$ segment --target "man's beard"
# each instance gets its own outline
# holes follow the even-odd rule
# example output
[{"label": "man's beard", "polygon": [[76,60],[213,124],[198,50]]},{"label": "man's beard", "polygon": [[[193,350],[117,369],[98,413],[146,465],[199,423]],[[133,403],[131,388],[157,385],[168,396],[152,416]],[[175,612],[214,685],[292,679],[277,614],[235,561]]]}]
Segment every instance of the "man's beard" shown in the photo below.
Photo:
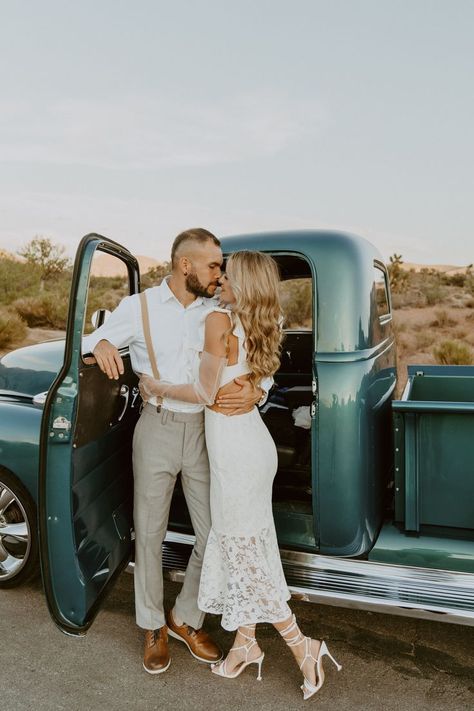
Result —
[{"label": "man's beard", "polygon": [[185,284],[187,291],[191,293],[197,297],[212,298],[214,296],[214,292],[210,293],[208,290],[210,286],[214,286],[217,284],[209,284],[208,287],[204,287],[199,280],[195,272],[192,272],[186,276],[185,280]]}]

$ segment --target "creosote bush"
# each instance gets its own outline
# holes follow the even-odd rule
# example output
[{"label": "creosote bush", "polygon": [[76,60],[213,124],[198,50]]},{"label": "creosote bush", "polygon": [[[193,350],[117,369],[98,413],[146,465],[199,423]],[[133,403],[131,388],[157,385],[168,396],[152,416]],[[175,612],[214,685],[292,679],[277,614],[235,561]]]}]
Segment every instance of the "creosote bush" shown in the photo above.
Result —
[{"label": "creosote bush", "polygon": [[441,364],[460,365],[471,365],[474,361],[474,354],[471,348],[466,344],[453,340],[446,340],[441,342],[438,346],[433,349],[433,354],[436,362]]},{"label": "creosote bush", "polygon": [[44,292],[36,297],[29,297],[19,299],[12,304],[22,319],[26,322],[29,327],[39,327],[57,329],[63,329],[66,327],[68,308],[68,299],[52,293]]},{"label": "creosote bush", "polygon": [[18,314],[13,311],[4,308],[0,308],[0,347],[3,348],[9,346],[12,342],[20,341],[25,337],[27,328],[25,323]]}]

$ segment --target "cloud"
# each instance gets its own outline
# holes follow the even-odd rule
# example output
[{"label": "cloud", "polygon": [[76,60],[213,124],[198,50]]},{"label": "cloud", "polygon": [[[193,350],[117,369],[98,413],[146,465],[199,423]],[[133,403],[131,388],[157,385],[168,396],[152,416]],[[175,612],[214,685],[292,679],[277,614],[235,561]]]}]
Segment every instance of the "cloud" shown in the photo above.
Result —
[{"label": "cloud", "polygon": [[293,100],[275,93],[247,94],[218,100],[205,106],[187,100],[129,97],[121,101],[67,99],[55,101],[48,105],[37,106],[27,103],[0,102],[0,155],[3,161],[88,166],[113,169],[153,170],[168,166],[200,166],[238,162],[275,155],[296,144],[310,140],[321,131],[323,112],[314,100]]}]

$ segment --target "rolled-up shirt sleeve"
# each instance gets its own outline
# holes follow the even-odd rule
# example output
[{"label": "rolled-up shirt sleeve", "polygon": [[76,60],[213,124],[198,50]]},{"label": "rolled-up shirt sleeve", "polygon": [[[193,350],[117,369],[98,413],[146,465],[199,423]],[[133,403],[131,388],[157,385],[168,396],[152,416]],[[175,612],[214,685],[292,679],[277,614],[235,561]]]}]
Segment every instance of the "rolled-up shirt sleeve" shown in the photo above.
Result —
[{"label": "rolled-up shirt sleeve", "polygon": [[82,341],[82,354],[92,353],[99,341],[106,340],[118,348],[123,348],[129,345],[136,337],[136,311],[134,301],[134,296],[128,296],[121,301],[115,310],[111,313],[106,322],[92,333],[84,337]]}]

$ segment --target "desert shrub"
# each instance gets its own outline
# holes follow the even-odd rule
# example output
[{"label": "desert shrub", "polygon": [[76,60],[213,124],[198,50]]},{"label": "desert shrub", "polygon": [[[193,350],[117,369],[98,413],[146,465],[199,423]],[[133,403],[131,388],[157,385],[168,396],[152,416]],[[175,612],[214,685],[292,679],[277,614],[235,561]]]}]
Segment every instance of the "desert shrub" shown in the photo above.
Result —
[{"label": "desert shrub", "polygon": [[431,322],[430,326],[437,328],[444,328],[456,325],[457,321],[451,318],[446,310],[442,309],[435,310],[435,319]]},{"label": "desert shrub", "polygon": [[453,275],[443,274],[442,279],[443,283],[447,285],[461,287],[463,288],[465,285],[467,277],[465,273],[451,274]]},{"label": "desert shrub", "polygon": [[422,351],[428,347],[432,345],[435,339],[434,335],[430,331],[426,330],[420,330],[415,335],[415,341],[416,349]]},{"label": "desert shrub", "polygon": [[128,282],[124,282],[122,278],[120,285],[116,288],[104,288],[104,284],[100,290],[91,288],[89,291],[85,319],[84,332],[88,333],[94,330],[91,319],[92,315],[96,310],[103,309],[110,311],[115,310],[122,298],[129,294]]},{"label": "desert shrub", "polygon": [[472,349],[466,344],[453,340],[445,340],[432,350],[436,362],[442,364],[465,365],[471,365],[474,361],[474,355]]},{"label": "desert shrub", "polygon": [[144,274],[141,275],[141,286],[142,290],[155,286],[159,285],[164,277],[171,273],[171,262],[166,261],[153,267]]},{"label": "desert shrub", "polygon": [[440,303],[446,298],[446,290],[439,285],[435,284],[428,284],[420,286],[420,288],[425,297],[427,306],[430,306],[435,304]]},{"label": "desert shrub", "polygon": [[0,303],[8,305],[20,296],[29,296],[39,292],[40,285],[40,273],[37,268],[29,264],[23,263],[13,259],[7,258],[0,258]]},{"label": "desert shrub", "polygon": [[423,293],[420,290],[411,288],[401,293],[392,293],[392,303],[394,310],[413,307],[416,308],[423,308],[426,304],[426,299]]},{"label": "desert shrub", "polygon": [[38,296],[17,299],[13,305],[20,317],[23,318],[30,327],[43,327],[57,329],[63,329],[66,327],[68,307],[68,297],[59,298],[53,293],[44,292]]},{"label": "desert shrub", "polygon": [[110,290],[123,290],[128,292],[128,278],[119,275],[115,276],[99,276],[91,275],[89,284],[90,288],[98,293]]},{"label": "desert shrub", "polygon": [[2,308],[0,310],[0,347],[5,347],[16,341],[22,340],[26,334],[27,328],[25,323],[18,314],[13,311]]},{"label": "desert shrub", "polygon": [[71,261],[65,254],[65,247],[61,245],[53,243],[51,239],[43,236],[38,235],[33,239],[20,250],[18,252],[26,261],[26,263],[39,270],[41,282],[41,291],[48,281],[55,279],[66,271],[70,271],[72,266]]}]

